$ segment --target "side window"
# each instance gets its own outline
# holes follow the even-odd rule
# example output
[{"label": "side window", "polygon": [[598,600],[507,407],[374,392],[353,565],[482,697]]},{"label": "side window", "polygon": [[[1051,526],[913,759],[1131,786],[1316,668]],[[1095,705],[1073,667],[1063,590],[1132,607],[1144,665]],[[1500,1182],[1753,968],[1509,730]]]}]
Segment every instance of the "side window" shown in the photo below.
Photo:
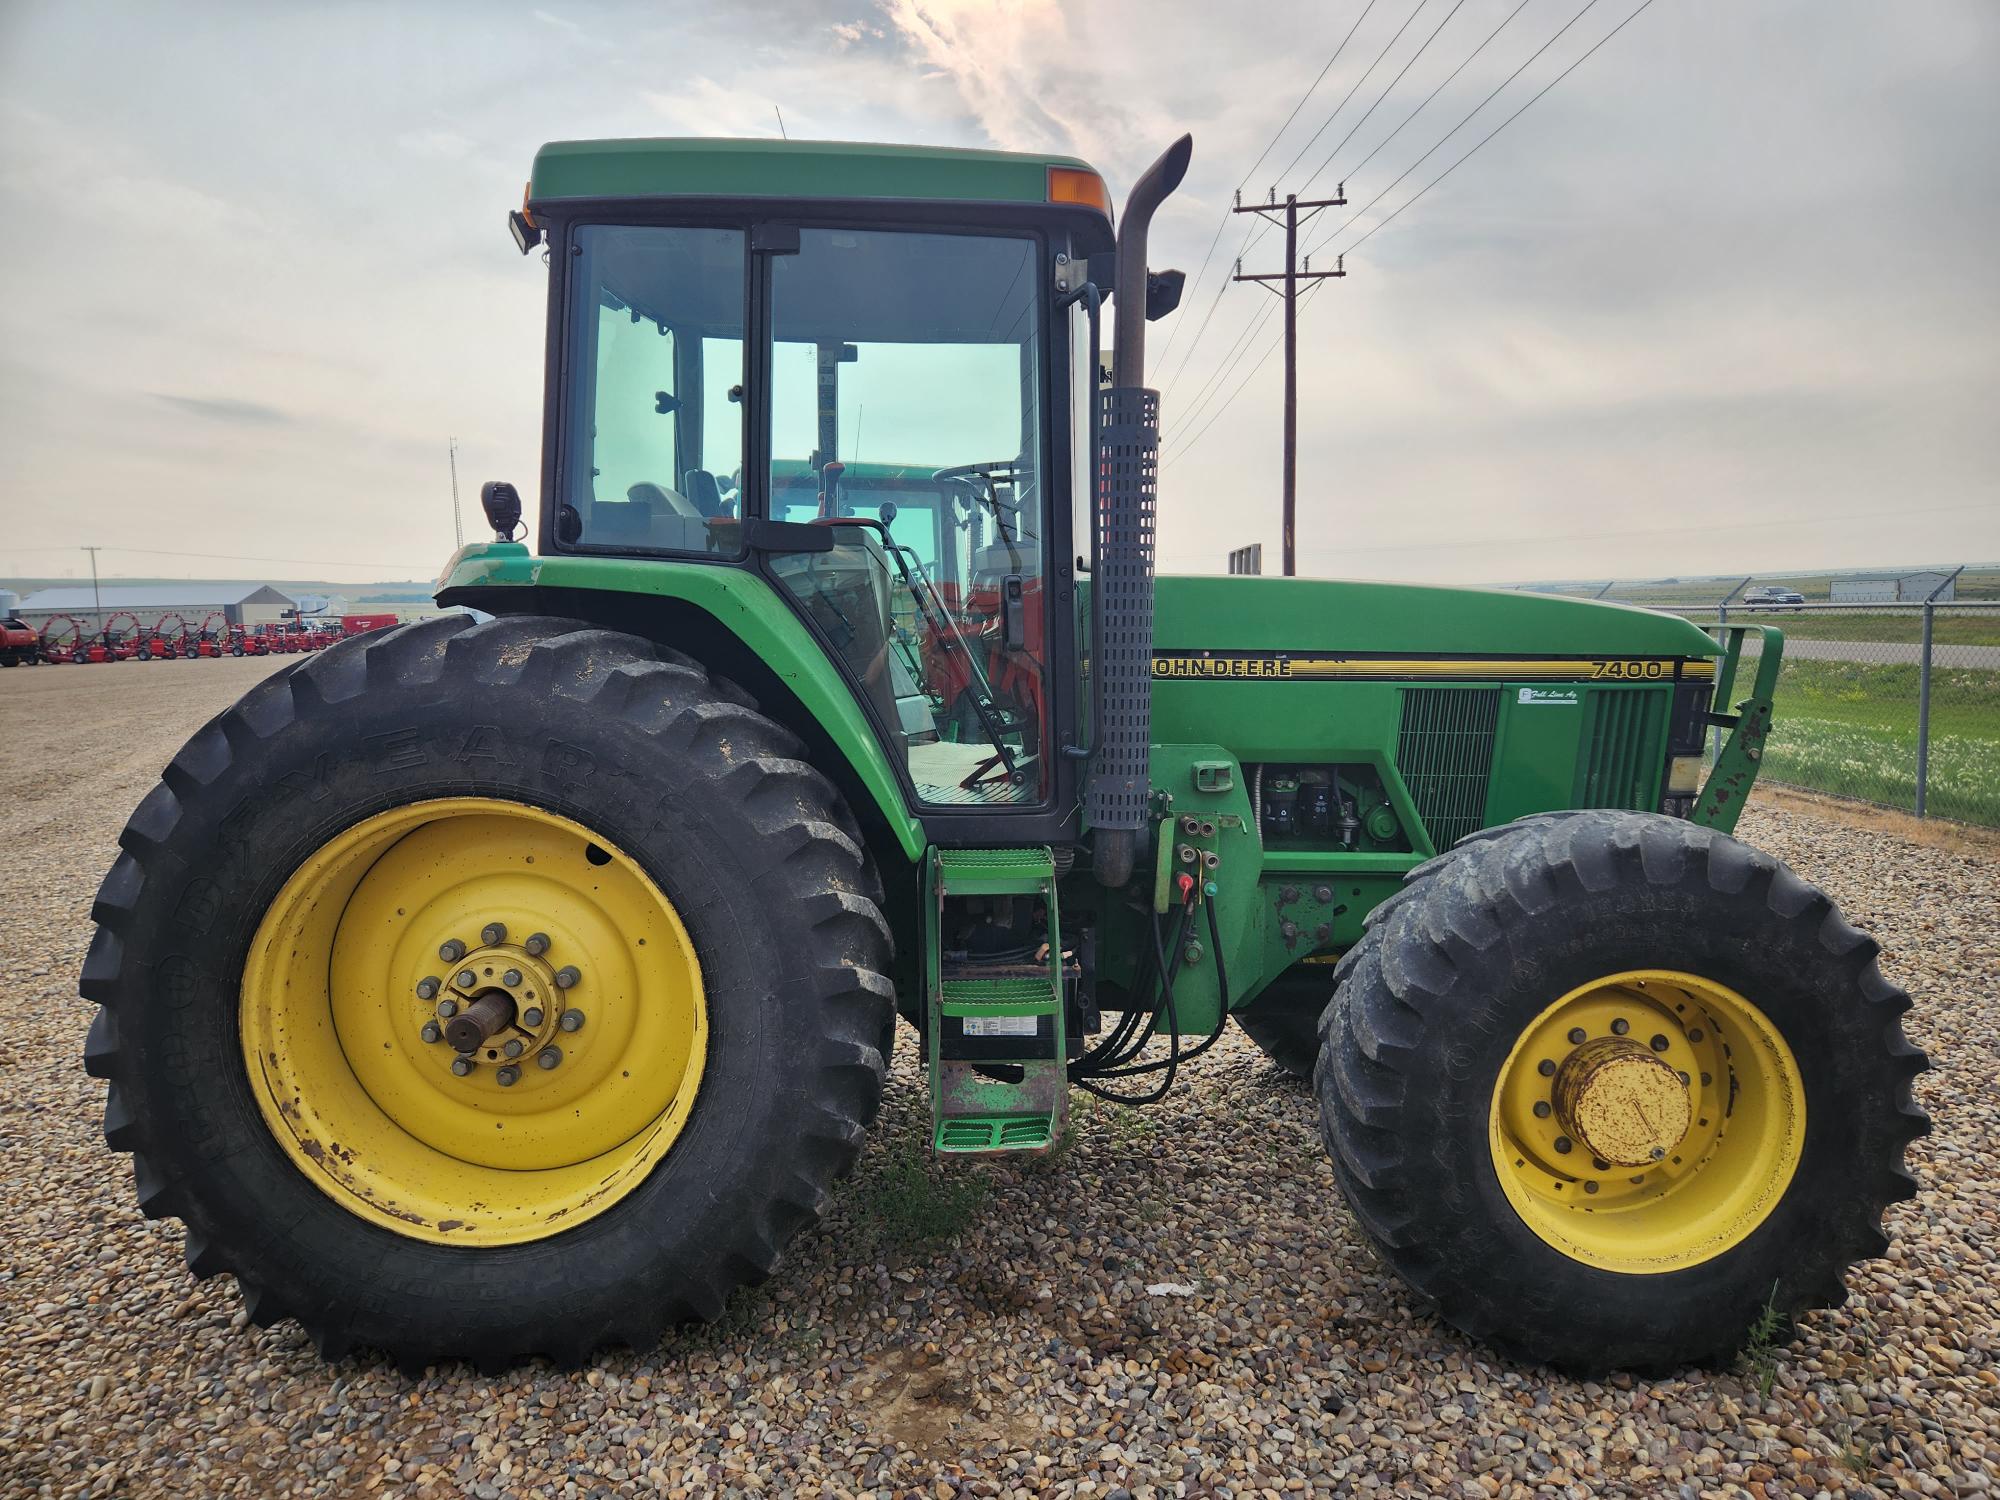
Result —
[{"label": "side window", "polygon": [[741,472],[744,424],[744,235],[735,229],[586,226],[576,231],[577,260],[569,322],[573,389],[567,413],[566,480],[559,530],[563,541],[588,546],[735,556],[741,553]]}]

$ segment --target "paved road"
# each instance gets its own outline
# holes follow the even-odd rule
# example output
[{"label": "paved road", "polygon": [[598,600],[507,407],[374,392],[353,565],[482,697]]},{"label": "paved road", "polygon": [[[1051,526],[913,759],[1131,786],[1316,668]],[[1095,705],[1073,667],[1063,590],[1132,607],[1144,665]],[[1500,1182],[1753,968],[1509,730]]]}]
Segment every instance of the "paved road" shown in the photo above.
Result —
[{"label": "paved road", "polygon": [[[1861,662],[1873,664],[1918,663],[1922,647],[1917,642],[1887,642],[1787,639],[1784,650],[1788,659]],[[2000,671],[2000,645],[1935,644],[1933,648],[1933,666],[1978,668]],[[1754,636],[1746,640],[1746,655],[1755,655],[1759,643]]]}]

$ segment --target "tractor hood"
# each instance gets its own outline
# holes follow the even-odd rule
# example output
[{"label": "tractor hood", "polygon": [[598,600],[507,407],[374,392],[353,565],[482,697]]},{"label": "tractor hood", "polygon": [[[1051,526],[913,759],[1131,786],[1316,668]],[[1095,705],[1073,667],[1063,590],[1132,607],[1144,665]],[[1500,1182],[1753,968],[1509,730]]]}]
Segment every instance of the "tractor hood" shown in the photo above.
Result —
[{"label": "tractor hood", "polygon": [[1721,654],[1716,642],[1700,628],[1680,617],[1622,604],[1522,592],[1390,583],[1228,576],[1161,576],[1156,582],[1155,656],[1204,652],[1324,652],[1437,654],[1450,656],[1711,657]]}]

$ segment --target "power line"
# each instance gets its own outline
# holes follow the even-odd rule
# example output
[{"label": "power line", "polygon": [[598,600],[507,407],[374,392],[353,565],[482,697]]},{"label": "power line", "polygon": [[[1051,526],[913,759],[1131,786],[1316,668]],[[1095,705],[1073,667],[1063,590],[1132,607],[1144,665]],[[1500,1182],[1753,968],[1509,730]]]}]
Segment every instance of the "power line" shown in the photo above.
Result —
[{"label": "power line", "polygon": [[1597,4],[1599,0],[1586,0],[1585,4],[1547,41],[1519,65],[1477,105],[1469,111],[1420,157],[1354,215],[1311,247],[1316,250],[1341,234],[1405,179],[1461,129],[1517,77]]},{"label": "power line", "polygon": [[1354,167],[1345,174],[1350,178],[1356,175],[1436,98],[1499,34],[1532,0],[1521,0],[1514,9],[1407,116]]},{"label": "power line", "polygon": [[1240,361],[1242,350],[1275,311],[1275,304],[1265,304],[1244,327],[1189,405],[1185,420],[1191,422],[1196,419],[1214,393],[1221,388],[1221,383]]},{"label": "power line", "polygon": [[1456,0],[1451,8],[1416,51],[1410,57],[1381,93],[1330,152],[1298,190],[1303,193],[1324,172],[1338,154],[1394,90],[1410,69],[1462,7],[1466,0]]},{"label": "power line", "polygon": [[[1264,347],[1263,351],[1221,405],[1212,412],[1207,421],[1173,452],[1162,459],[1161,468],[1165,468],[1194,447],[1202,437],[1243,390],[1281,344],[1283,338],[1282,330],[1279,337]],[[1319,289],[1317,283],[1301,296],[1299,305],[1304,306]],[[1267,316],[1271,311],[1274,304],[1264,309]]]},{"label": "power line", "polygon": [[[1236,187],[1239,197],[1244,186],[1300,112],[1343,53],[1346,46],[1378,0],[1369,1],[1281,126],[1271,137]],[[1231,210],[1225,209],[1218,222],[1217,228],[1197,270],[1186,286],[1189,292],[1196,290],[1231,217]],[[1188,350],[1175,374],[1175,380],[1186,366],[1228,283],[1225,279],[1219,287]],[[1164,371],[1167,358],[1171,353],[1184,320],[1177,320],[1159,356],[1160,366]],[[1246,238],[1245,251],[1250,246]]]},{"label": "power line", "polygon": [[1654,0],[1641,0],[1641,4],[1603,38],[1580,56],[1539,91],[1454,162],[1447,169],[1347,247],[1351,251],[1383,228],[1450,175],[1460,165],[1510,124],[1578,66],[1614,37],[1651,4]]},{"label": "power line", "polygon": [[1395,43],[1414,20],[1427,0],[1418,1],[1401,25],[1369,66],[1313,134],[1301,147],[1279,176],[1281,180],[1289,178],[1301,159],[1338,116],[1360,87],[1380,64]]}]

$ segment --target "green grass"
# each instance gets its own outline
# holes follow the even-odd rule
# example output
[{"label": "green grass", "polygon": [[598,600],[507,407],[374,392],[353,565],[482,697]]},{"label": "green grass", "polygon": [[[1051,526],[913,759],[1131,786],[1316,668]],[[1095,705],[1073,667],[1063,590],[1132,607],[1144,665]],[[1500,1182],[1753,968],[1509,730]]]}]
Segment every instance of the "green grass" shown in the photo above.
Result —
[{"label": "green grass", "polygon": [[[1783,665],[1775,700],[1775,723],[1761,771],[1767,780],[1904,809],[1915,808],[1918,666],[1789,660]],[[2000,672],[1940,667],[1933,672],[1927,812],[1934,817],[2000,827]]]},{"label": "green grass", "polygon": [[1768,1399],[1775,1384],[1784,1345],[1790,1334],[1790,1320],[1775,1307],[1776,1286],[1774,1282],[1772,1297],[1760,1311],[1748,1332],[1742,1352],[1742,1360],[1762,1399]]},{"label": "green grass", "polygon": [[854,1185],[854,1211],[874,1247],[916,1251],[954,1238],[970,1226],[987,1199],[988,1186],[984,1179],[966,1172],[962,1163],[933,1161],[923,1142],[912,1139],[899,1140],[878,1169]]},{"label": "green grass", "polygon": [[[1899,613],[1847,612],[1792,615],[1745,614],[1732,610],[1731,621],[1770,623],[1782,630],[1787,639],[1918,643],[1922,637],[1921,616],[1915,612]],[[1988,610],[1970,614],[1939,613],[1934,620],[1933,644],[2000,645],[2000,610]]]}]

